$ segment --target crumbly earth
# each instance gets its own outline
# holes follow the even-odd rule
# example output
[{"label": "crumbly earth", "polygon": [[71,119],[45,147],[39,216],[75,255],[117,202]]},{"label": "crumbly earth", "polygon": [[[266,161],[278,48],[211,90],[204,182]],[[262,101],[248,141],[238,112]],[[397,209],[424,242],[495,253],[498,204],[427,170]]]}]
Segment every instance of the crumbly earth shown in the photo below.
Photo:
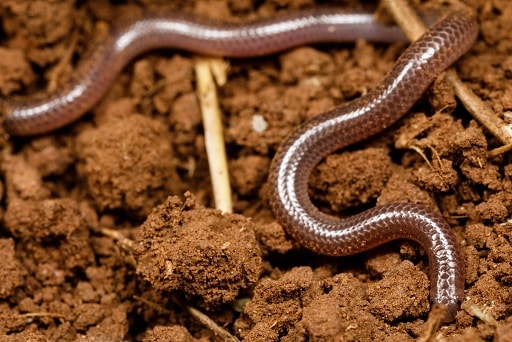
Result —
[{"label": "crumbly earth", "polygon": [[188,301],[198,302],[206,309],[213,310],[223,304],[235,301],[243,292],[254,287],[262,271],[262,263],[259,247],[255,233],[255,225],[251,220],[241,215],[224,213],[214,209],[195,207],[195,200],[187,193],[187,199],[184,203],[176,196],[170,197],[154,209],[140,229],[133,252],[137,266],[137,274],[159,292],[169,294],[180,291],[184,293]]},{"label": "crumbly earth", "polygon": [[[189,313],[193,306],[242,341],[413,341],[425,336],[444,341],[511,341],[512,333],[512,161],[510,152],[490,159],[487,153],[501,144],[469,115],[440,78],[406,116],[384,133],[326,157],[314,171],[309,183],[313,202],[329,214],[344,216],[379,204],[408,201],[438,208],[456,233],[462,250],[466,276],[465,298],[455,320],[429,335],[428,264],[424,251],[412,241],[396,241],[359,255],[340,258],[325,257],[306,250],[286,235],[268,207],[268,170],[274,151],[293,127],[322,112],[361,95],[376,86],[405,47],[403,43],[373,44],[360,40],[352,44],[336,44],[301,47],[272,56],[231,61],[228,82],[220,90],[235,214],[222,214],[214,209],[200,113],[196,97],[193,54],[167,49],[144,54],[128,65],[99,104],[79,121],[49,135],[14,140],[1,133],[0,234],[0,341],[216,341],[221,339]],[[296,8],[316,6],[314,0],[77,1],[1,0],[0,97],[50,92],[71,77],[77,61],[111,21],[142,9],[186,12],[231,21],[245,21]],[[507,124],[512,120],[512,3],[508,0],[463,0],[476,11],[481,32],[472,50],[455,65],[463,81]],[[359,0],[346,0],[340,5],[361,8]],[[254,122],[264,123],[264,129],[255,129]],[[126,237],[118,244],[112,237]]]}]

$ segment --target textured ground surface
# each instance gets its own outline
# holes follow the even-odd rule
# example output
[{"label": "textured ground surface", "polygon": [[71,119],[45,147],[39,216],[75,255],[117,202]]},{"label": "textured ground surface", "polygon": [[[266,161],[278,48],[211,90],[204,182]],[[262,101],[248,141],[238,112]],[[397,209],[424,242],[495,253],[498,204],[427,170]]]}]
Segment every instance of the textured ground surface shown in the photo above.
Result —
[{"label": "textured ground surface", "polygon": [[[189,53],[171,50],[148,53],[127,66],[98,107],[78,122],[55,133],[30,139],[1,140],[0,277],[0,341],[72,341],[84,336],[90,341],[211,341],[216,337],[183,309],[192,304],[237,337],[249,341],[413,341],[423,333],[429,308],[426,254],[414,243],[399,240],[364,254],[342,258],[328,258],[308,252],[289,239],[275,221],[267,203],[266,177],[273,152],[288,132],[309,117],[361,95],[378,84],[405,45],[373,45],[361,40],[354,44],[304,47],[265,58],[232,61],[227,85],[220,90],[236,216],[214,211],[199,110],[195,93],[194,59]],[[375,205],[399,201],[417,202],[437,207],[452,226],[461,244],[466,271],[466,299],[454,323],[442,326],[436,335],[443,341],[511,341],[512,329],[512,160],[509,154],[489,160],[486,152],[501,145],[466,113],[443,82],[437,82],[407,116],[382,135],[327,157],[314,172],[310,186],[311,196],[324,211],[343,216]],[[144,8],[162,11],[185,11],[233,21],[264,17],[285,9],[315,6],[314,0],[237,0],[157,1],[54,1],[2,0],[1,5],[0,92],[2,97],[47,91],[68,79],[85,48],[117,16]],[[462,79],[505,121],[512,117],[512,2],[505,0],[465,0],[477,12],[482,31],[472,51],[455,65]],[[136,241],[130,254],[99,231],[108,227]],[[269,125],[263,132],[253,130],[253,121],[262,117]],[[358,7],[358,1],[345,0],[339,6]],[[168,311],[146,304],[156,302]]]}]

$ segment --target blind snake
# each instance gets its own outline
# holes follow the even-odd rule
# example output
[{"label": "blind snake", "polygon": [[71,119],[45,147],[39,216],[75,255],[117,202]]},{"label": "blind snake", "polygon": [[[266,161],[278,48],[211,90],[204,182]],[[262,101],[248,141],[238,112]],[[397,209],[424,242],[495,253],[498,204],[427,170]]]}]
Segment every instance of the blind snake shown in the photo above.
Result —
[{"label": "blind snake", "polygon": [[[465,11],[453,11],[433,25],[422,37],[407,48],[379,86],[362,97],[315,117],[293,131],[278,150],[270,169],[270,203],[277,219],[291,236],[313,251],[334,256],[350,255],[367,250],[391,240],[403,238],[417,241],[426,251],[429,257],[431,286],[430,293],[431,302],[446,305],[445,322],[453,320],[463,297],[464,279],[462,262],[454,233],[441,215],[423,206],[403,203],[377,207],[344,219],[329,216],[319,211],[312,203],[307,192],[308,178],[314,166],[328,153],[367,138],[387,128],[407,112],[438,75],[468,50],[476,39],[478,28],[474,17]],[[348,42],[361,37],[371,41],[390,42],[405,39],[397,28],[378,25],[370,13],[349,13],[330,8],[325,8],[290,13],[282,16],[243,24],[220,23],[182,14],[147,14],[137,20],[129,21],[113,26],[105,40],[95,46],[79,64],[70,82],[54,94],[21,97],[2,101],[6,132],[13,136],[24,136],[48,133],[78,119],[98,102],[127,63],[137,55],[152,49],[172,47],[202,54],[232,57],[249,57],[270,54],[304,44],[322,42]]]},{"label": "blind snake", "polygon": [[175,48],[206,55],[230,57],[252,57],[270,54],[308,43],[351,42],[362,36],[372,41],[391,42],[405,39],[398,28],[381,25],[375,22],[371,13],[350,13],[331,8],[322,8],[285,14],[280,16],[244,24],[224,23],[179,13],[158,14],[146,12],[141,18],[124,20],[112,27],[104,40],[96,44],[88,50],[78,65],[69,82],[53,94],[40,94],[1,101],[0,105],[4,115],[6,132],[12,136],[27,136],[47,133],[64,126],[78,119],[98,102],[109,89],[120,72],[134,57],[152,49],[167,48]]}]

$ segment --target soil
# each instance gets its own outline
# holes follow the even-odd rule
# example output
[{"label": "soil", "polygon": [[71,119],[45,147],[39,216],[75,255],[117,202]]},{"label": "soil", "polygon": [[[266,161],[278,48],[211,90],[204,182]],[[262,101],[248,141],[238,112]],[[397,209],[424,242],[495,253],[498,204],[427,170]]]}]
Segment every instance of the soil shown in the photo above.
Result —
[{"label": "soil", "polygon": [[[397,241],[359,255],[340,258],[327,257],[307,251],[290,239],[276,222],[267,202],[267,179],[270,159],[287,133],[302,122],[334,106],[360,96],[378,84],[406,44],[373,44],[360,40],[352,44],[301,47],[269,57],[230,61],[229,82],[219,90],[236,214],[224,214],[214,210],[193,69],[194,55],[181,51],[156,51],[145,54],[126,67],[99,105],[78,122],[46,136],[13,140],[1,133],[0,232],[0,341],[214,341],[220,338],[190,315],[187,306],[195,306],[241,341],[414,341],[429,328],[428,261],[422,248],[410,241]],[[441,341],[512,341],[512,161],[510,153],[489,160],[486,153],[501,144],[469,116],[442,80],[435,83],[409,114],[384,133],[328,157],[315,169],[310,182],[310,194],[322,211],[341,216],[390,202],[415,202],[438,208],[454,229],[462,249],[466,274],[465,300],[453,323],[443,325],[430,336]],[[0,57],[0,91],[3,97],[49,91],[68,79],[81,55],[107,25],[120,16],[142,9],[189,12],[232,21],[251,20],[289,9],[315,6],[314,0],[116,1],[50,1],[4,0],[0,4],[2,23]],[[465,0],[477,12],[481,34],[471,51],[455,64],[461,78],[504,121],[512,120],[512,2],[505,0]],[[104,233],[107,228],[128,238],[121,246]],[[361,7],[357,0],[343,0],[338,6]],[[268,124],[265,130],[254,129],[255,119]]]}]

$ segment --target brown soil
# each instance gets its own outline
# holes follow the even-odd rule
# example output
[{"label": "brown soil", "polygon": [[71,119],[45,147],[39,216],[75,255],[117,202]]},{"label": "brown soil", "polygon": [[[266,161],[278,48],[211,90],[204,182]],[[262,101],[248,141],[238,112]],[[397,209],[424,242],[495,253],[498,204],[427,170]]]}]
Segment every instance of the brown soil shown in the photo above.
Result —
[{"label": "brown soil", "polygon": [[[0,238],[0,341],[121,341],[215,341],[214,334],[191,316],[184,306],[194,305],[238,338],[249,341],[413,341],[426,332],[429,313],[427,263],[424,251],[413,242],[399,241],[353,257],[331,258],[308,252],[290,239],[275,221],[267,202],[266,180],[270,161],[277,146],[293,127],[327,109],[364,94],[381,80],[405,45],[373,45],[361,40],[354,44],[302,47],[271,57],[231,61],[229,81],[220,91],[236,215],[214,211],[199,110],[194,89],[193,55],[178,50],[146,53],[128,66],[99,105],[77,123],[42,138],[2,140],[0,195],[2,199]],[[512,341],[512,167],[510,154],[489,160],[485,153],[500,144],[461,107],[446,84],[439,80],[407,116],[381,135],[326,158],[312,174],[310,192],[316,203],[327,212],[341,216],[376,205],[406,201],[422,203],[438,208],[457,233],[466,266],[466,297],[454,323],[443,325],[433,336],[443,341]],[[313,0],[232,1],[228,0],[164,1],[47,1],[3,0],[0,5],[3,38],[0,50],[0,91],[3,96],[41,92],[69,79],[76,61],[107,23],[138,8],[191,12],[234,21],[268,16],[277,11],[315,5]],[[512,3],[508,0],[466,0],[477,12],[482,31],[471,52],[456,64],[461,78],[504,120],[511,120],[512,104]],[[109,227],[135,241],[130,254],[100,231]],[[262,116],[269,126],[261,133],[251,128],[256,114]],[[341,5],[358,7],[357,0],[346,0]],[[168,311],[160,310],[147,302],[157,303]]]}]

